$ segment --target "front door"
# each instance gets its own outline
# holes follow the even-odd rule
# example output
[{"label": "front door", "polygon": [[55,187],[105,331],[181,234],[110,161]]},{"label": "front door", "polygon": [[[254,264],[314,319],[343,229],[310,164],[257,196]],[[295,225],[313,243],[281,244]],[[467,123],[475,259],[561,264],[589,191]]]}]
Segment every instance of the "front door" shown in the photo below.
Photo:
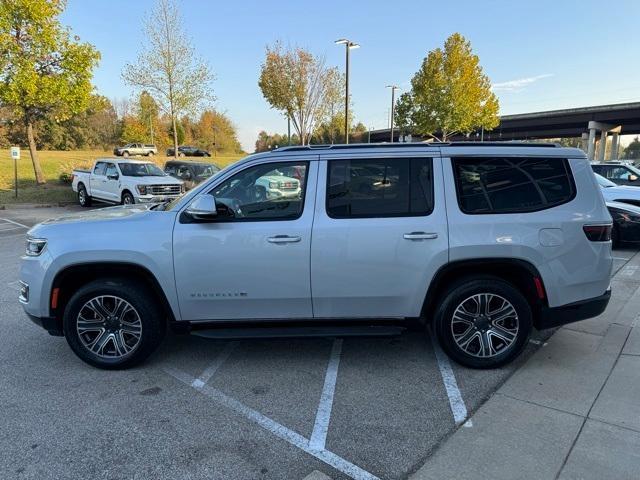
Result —
[{"label": "front door", "polygon": [[97,198],[102,199],[106,199],[105,193],[106,175],[106,162],[97,162],[94,167],[94,169],[90,178],[90,195]]},{"label": "front door", "polygon": [[105,176],[105,183],[103,183],[103,189],[104,198],[118,203],[120,202],[119,183],[120,185],[119,173],[115,163],[107,163],[107,166]]},{"label": "front door", "polygon": [[[174,229],[174,270],[182,320],[312,318],[309,258],[317,173],[317,162],[289,160],[255,164],[227,176],[205,193],[214,195],[220,208],[218,218],[210,223],[189,223],[180,214]],[[301,168],[305,172],[302,179],[288,177],[282,173],[290,166]]]},{"label": "front door", "polygon": [[428,156],[423,154],[398,158],[371,155],[345,158],[337,156],[320,162],[311,256],[311,268],[314,316],[323,318],[386,317],[419,317],[427,288],[433,276],[448,261],[448,237],[442,180],[441,162],[435,152]]}]

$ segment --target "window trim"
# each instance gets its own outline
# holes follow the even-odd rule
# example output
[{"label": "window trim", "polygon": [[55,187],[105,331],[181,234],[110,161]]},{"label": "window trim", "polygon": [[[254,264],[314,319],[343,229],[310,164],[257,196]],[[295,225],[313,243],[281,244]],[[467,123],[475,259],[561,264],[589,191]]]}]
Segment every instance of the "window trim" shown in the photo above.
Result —
[{"label": "window trim", "polygon": [[282,160],[282,161],[255,163],[244,168],[236,172],[222,180],[218,183],[202,193],[212,195],[213,191],[225,182],[230,180],[236,176],[252,168],[267,165],[277,165],[285,163],[291,163],[299,165],[305,165],[306,173],[303,186],[302,187],[304,193],[302,197],[302,203],[300,211],[296,217],[284,218],[262,218],[218,219],[210,223],[237,223],[260,222],[285,221],[294,221],[300,219],[304,213],[306,201],[308,180],[310,174],[311,160]]},{"label": "window trim", "polygon": [[[576,198],[577,192],[574,176],[570,163],[571,158],[563,157],[541,156],[520,156],[502,155],[504,156],[493,155],[487,156],[466,155],[462,156],[449,156],[452,173],[454,179],[456,194],[456,199],[460,212],[466,215],[504,215],[528,213],[534,213],[553,208],[571,202]],[[529,209],[522,209],[505,211],[473,212],[467,211],[463,208],[462,199],[462,186],[460,182],[460,178],[456,171],[455,160],[474,159],[498,159],[500,158],[512,158],[559,161],[563,163],[568,174],[569,183],[571,190],[571,196],[567,199],[563,201],[554,203],[549,203],[543,206]]]},{"label": "window trim", "polygon": [[[365,219],[372,218],[382,218],[429,217],[433,212],[435,208],[435,177],[434,172],[435,164],[434,160],[435,156],[416,155],[416,156],[409,155],[407,156],[391,156],[341,157],[326,159],[325,205],[325,213],[329,218],[337,220]],[[329,210],[330,166],[331,162],[342,161],[374,161],[378,160],[387,161],[392,161],[407,160],[410,162],[415,159],[427,160],[431,162],[431,178],[430,199],[428,196],[426,201],[430,201],[430,209],[424,214],[407,213],[387,214],[366,214],[343,216],[336,216],[331,214]],[[409,190],[409,196],[411,193],[411,179],[410,177]],[[409,166],[411,171],[411,162]]]}]

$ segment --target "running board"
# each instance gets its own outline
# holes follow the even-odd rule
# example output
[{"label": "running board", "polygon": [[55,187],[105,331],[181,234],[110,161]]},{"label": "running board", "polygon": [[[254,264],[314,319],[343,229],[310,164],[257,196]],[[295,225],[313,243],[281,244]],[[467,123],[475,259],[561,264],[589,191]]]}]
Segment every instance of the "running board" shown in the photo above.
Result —
[{"label": "running board", "polygon": [[401,334],[406,329],[400,326],[377,325],[347,326],[332,325],[330,326],[288,326],[266,327],[237,327],[213,328],[198,330],[191,330],[191,335],[212,339],[224,339],[275,338],[320,337],[337,337],[356,336],[367,337],[396,336]]}]

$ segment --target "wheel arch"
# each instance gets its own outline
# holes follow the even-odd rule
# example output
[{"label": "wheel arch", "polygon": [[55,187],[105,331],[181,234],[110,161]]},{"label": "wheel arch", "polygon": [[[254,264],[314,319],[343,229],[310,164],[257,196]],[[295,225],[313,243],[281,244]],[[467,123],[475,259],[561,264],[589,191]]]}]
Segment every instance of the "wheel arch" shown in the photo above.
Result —
[{"label": "wheel arch", "polygon": [[449,286],[463,278],[482,275],[486,275],[501,279],[515,286],[524,296],[532,310],[534,326],[537,326],[540,312],[543,307],[548,305],[546,292],[542,278],[537,268],[527,260],[508,258],[483,258],[479,259],[468,259],[451,262],[441,267],[434,276],[427,291],[421,312],[421,316],[426,322],[430,322],[434,314],[440,299]]},{"label": "wheel arch", "polygon": [[119,277],[142,282],[149,288],[159,303],[161,308],[166,314],[168,322],[176,322],[175,314],[165,293],[155,275],[145,267],[138,264],[126,262],[90,262],[70,265],[59,271],[54,278],[49,294],[48,305],[51,316],[61,321],[66,305],[75,292],[83,285],[89,282],[103,278]]}]

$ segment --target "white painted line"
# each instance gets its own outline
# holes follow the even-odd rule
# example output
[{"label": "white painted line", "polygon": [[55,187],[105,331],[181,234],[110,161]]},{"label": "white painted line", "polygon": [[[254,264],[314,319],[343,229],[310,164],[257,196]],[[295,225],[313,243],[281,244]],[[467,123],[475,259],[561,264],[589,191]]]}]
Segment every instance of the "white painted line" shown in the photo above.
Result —
[{"label": "white painted line", "polygon": [[[197,390],[218,403],[234,411],[278,437],[309,454],[356,480],[379,480],[377,477],[331,452],[326,450],[318,451],[310,448],[308,440],[298,433],[293,431],[237,400],[227,395],[215,388],[205,384]],[[186,385],[191,386],[195,379],[188,374],[173,368],[169,367],[164,369],[167,373]]]},{"label": "white painted line", "polygon": [[16,222],[15,221],[4,218],[0,218],[0,220],[3,220],[9,223],[11,223],[18,226],[28,229],[32,228],[26,225]]},{"label": "white painted line", "polygon": [[442,378],[449,400],[450,406],[456,425],[462,424],[468,416],[468,412],[460,391],[452,368],[448,358],[442,350],[430,328],[429,329],[429,335],[431,339],[435,354]]},{"label": "white painted line", "polygon": [[629,276],[633,276],[636,272],[638,268],[638,266],[626,266],[622,268],[621,274],[624,275]]},{"label": "white painted line", "polygon": [[612,257],[613,260],[623,261],[627,261],[631,259],[624,257]]},{"label": "white painted line", "polygon": [[235,341],[227,344],[223,350],[219,354],[216,358],[213,364],[208,367],[199,377],[192,382],[192,386],[195,388],[200,388],[205,385],[222,365],[229,357],[235,348],[239,345],[239,341]]},{"label": "white painted line", "polygon": [[330,357],[325,376],[325,380],[318,407],[313,431],[309,443],[311,448],[317,450],[324,450],[326,441],[331,414],[341,352],[343,339],[335,339],[333,343]]}]

